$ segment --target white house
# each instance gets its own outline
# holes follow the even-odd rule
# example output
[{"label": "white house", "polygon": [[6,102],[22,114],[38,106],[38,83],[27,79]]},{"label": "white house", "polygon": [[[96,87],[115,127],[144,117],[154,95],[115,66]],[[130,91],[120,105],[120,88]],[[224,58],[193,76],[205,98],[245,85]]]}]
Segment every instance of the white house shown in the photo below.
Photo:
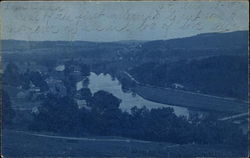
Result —
[{"label": "white house", "polygon": [[183,85],[176,83],[175,83],[171,85],[173,86],[172,87],[176,89],[183,89],[185,87]]}]

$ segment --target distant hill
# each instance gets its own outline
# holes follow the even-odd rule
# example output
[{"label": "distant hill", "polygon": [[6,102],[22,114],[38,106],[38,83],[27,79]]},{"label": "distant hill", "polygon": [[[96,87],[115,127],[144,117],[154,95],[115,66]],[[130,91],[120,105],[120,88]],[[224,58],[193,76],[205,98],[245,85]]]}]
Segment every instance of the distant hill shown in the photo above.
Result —
[{"label": "distant hill", "polygon": [[125,44],[120,44],[117,42],[109,42],[111,43],[105,42],[97,42],[79,41],[30,41],[12,40],[3,40],[1,41],[2,47],[0,48],[4,51],[24,51],[32,49],[40,49],[44,48],[48,49],[67,48],[76,48],[81,47],[82,49],[87,48],[95,48],[101,46],[105,47],[108,46],[121,46]]},{"label": "distant hill", "polygon": [[89,56],[87,55],[95,56],[95,58],[99,59],[105,56],[106,60],[110,60],[112,61],[120,59],[127,60],[127,61],[131,60],[135,63],[141,64],[147,62],[167,60],[178,60],[192,58],[200,58],[209,56],[226,55],[247,55],[248,49],[248,31],[236,31],[238,32],[220,33],[209,33],[201,34],[194,36],[190,37],[166,40],[146,41],[133,41],[135,40],[128,41],[106,42],[98,42],[76,41],[28,41],[6,40],[2,40],[1,43],[2,44],[1,49],[4,53],[51,53],[70,53],[70,55],[74,56],[74,52],[77,57],[79,57],[82,55]]},{"label": "distant hill", "polygon": [[141,47],[138,52],[140,59],[147,59],[148,62],[158,59],[161,60],[167,59],[172,60],[178,60],[190,58],[197,58],[210,56],[225,55],[247,55],[248,51],[248,31],[236,31],[238,32],[222,33],[207,33],[185,38],[174,39],[168,40],[161,40],[145,42],[137,47]]},{"label": "distant hill", "polygon": [[248,32],[246,31],[236,31],[238,32],[220,33],[209,33],[201,34],[194,36],[190,37],[182,38],[167,40],[161,40],[146,42],[141,46],[145,49],[193,49],[218,49],[222,48],[227,49],[235,49],[244,48],[246,49],[248,45]]}]

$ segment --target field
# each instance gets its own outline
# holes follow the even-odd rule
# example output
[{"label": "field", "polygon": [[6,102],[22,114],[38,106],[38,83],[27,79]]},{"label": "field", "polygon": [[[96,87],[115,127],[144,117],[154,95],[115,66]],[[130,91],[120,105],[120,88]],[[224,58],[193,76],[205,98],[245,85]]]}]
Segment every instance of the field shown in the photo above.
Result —
[{"label": "field", "polygon": [[244,113],[248,111],[248,104],[245,102],[235,100],[227,98],[218,97],[189,92],[185,91],[172,89],[168,88],[161,88],[149,86],[137,85],[135,89],[135,92],[139,95],[146,99],[157,102],[171,105],[180,106],[208,111],[214,111],[226,113],[236,113],[236,114],[240,113]]},{"label": "field", "polygon": [[64,137],[48,135],[44,134],[45,135],[40,134],[10,130],[3,130],[3,144],[2,148],[4,157],[34,157],[38,156],[49,157],[113,157],[196,157],[209,156],[211,157],[216,156],[221,157],[242,156],[246,156],[246,153],[240,153],[235,150],[224,147],[218,146],[197,145],[193,144],[187,145],[181,145],[165,143],[153,142],[140,141],[136,140],[131,140],[124,138],[108,137],[84,138],[80,138]]}]

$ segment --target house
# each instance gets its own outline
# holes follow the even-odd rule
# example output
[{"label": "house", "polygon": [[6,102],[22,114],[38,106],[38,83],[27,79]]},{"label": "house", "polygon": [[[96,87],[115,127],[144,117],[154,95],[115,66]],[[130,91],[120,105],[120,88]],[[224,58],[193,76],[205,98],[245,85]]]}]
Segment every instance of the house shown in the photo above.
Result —
[{"label": "house", "polygon": [[77,65],[70,65],[68,68],[71,73],[76,73],[81,72],[81,67]]},{"label": "house", "polygon": [[36,87],[33,87],[28,90],[31,92],[40,92],[40,88]]},{"label": "house", "polygon": [[83,72],[82,74],[81,67],[77,65],[70,65],[68,68],[68,74],[71,79],[75,82],[77,82],[81,80],[82,80]]},{"label": "house", "polygon": [[76,102],[79,109],[84,108],[88,110],[92,109],[91,108],[87,106],[87,104],[86,100],[80,99],[75,99]]},{"label": "house", "polygon": [[31,113],[33,114],[37,114],[35,115],[39,114],[39,110],[37,106],[36,106],[32,108]]},{"label": "house", "polygon": [[35,86],[30,80],[29,86],[30,88],[34,88]]},{"label": "house", "polygon": [[30,95],[28,91],[22,91],[18,92],[16,96],[18,99],[22,99],[26,98]]},{"label": "house", "polygon": [[57,71],[64,71],[65,69],[65,65],[59,65],[54,69]]},{"label": "house", "polygon": [[185,87],[183,85],[176,83],[175,83],[171,85],[173,86],[172,87],[176,89],[183,89]]},{"label": "house", "polygon": [[58,83],[62,83],[62,81],[58,79],[55,79],[55,78],[51,76],[47,78],[46,77],[45,82],[49,85],[53,85]]}]

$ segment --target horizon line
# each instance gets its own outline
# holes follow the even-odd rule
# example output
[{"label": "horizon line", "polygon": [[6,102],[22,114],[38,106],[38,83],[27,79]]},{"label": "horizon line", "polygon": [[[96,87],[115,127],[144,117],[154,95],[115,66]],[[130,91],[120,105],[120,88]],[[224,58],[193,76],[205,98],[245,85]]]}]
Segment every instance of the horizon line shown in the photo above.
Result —
[{"label": "horizon line", "polygon": [[156,41],[167,40],[171,40],[187,38],[201,35],[210,34],[222,34],[238,32],[249,32],[249,30],[239,30],[235,31],[230,31],[226,32],[228,31],[222,32],[215,32],[199,33],[191,36],[179,37],[167,39],[161,39],[145,40],[131,39],[125,40],[109,41],[94,41],[88,40],[90,41],[86,40],[70,40],[72,41],[68,40],[28,40],[12,39],[0,39],[0,41],[15,41],[32,42],[83,42],[100,43],[108,43],[125,42],[133,41],[142,42]]}]

